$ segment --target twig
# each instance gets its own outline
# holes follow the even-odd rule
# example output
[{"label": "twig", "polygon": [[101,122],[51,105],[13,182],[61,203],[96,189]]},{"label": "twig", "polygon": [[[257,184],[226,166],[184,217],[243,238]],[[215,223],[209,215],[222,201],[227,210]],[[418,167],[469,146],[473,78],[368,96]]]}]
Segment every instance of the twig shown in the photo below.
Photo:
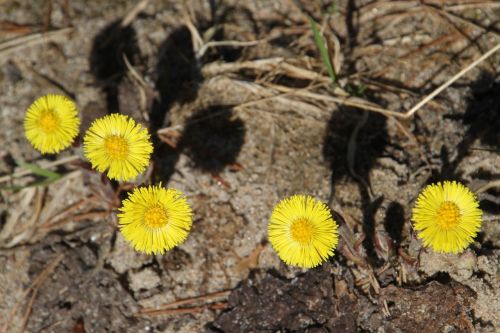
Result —
[{"label": "twig", "polygon": [[492,188],[496,187],[500,187],[500,180],[494,180],[496,181],[492,181],[482,186],[474,192],[477,194],[484,192]]},{"label": "twig", "polygon": [[49,30],[49,29],[51,25],[52,8],[52,0],[48,0],[47,3],[47,12],[44,19],[43,30],[44,32]]},{"label": "twig", "polygon": [[135,78],[142,86],[146,87],[148,86],[144,79],[142,77],[135,69],[131,64],[128,58],[124,52],[122,55],[122,59],[123,59],[125,64],[127,68],[130,72],[133,78]]},{"label": "twig", "polygon": [[[273,58],[261,59],[250,61],[246,61],[235,63],[214,63],[203,67],[202,70],[204,77],[219,75],[226,72],[234,72],[246,69],[261,71],[271,71],[277,68],[281,69],[287,75],[291,77],[306,80],[321,82],[330,84],[332,79],[316,72],[312,71],[286,63],[284,58],[280,57],[275,57]],[[336,88],[334,92],[340,95],[346,96],[349,95],[340,88]]]},{"label": "twig", "polygon": [[463,69],[462,70],[440,86],[405,113],[402,113],[384,109],[377,106],[373,106],[356,102],[352,102],[347,99],[342,99],[330,96],[321,95],[308,92],[298,92],[295,94],[327,101],[328,100],[346,105],[352,106],[367,110],[397,117],[399,118],[408,119],[427,103],[444,90],[464,75],[499,50],[500,50],[500,43],[494,47],[477,59]]},{"label": "twig", "polygon": [[500,3],[496,2],[486,2],[484,3],[465,4],[451,5],[445,5],[444,9],[451,11],[459,11],[469,9],[478,9],[479,7],[500,8]]},{"label": "twig", "polygon": [[81,207],[81,206],[90,201],[94,198],[94,195],[90,195],[86,197],[82,199],[81,199],[75,203],[68,206],[61,211],[52,216],[48,217],[43,223],[41,223],[39,227],[42,228],[48,228],[59,220],[65,217],[70,213],[75,211]]},{"label": "twig", "polygon": [[397,116],[401,117],[401,113],[385,109],[373,103],[370,103],[365,101],[361,102],[362,100],[358,98],[350,97],[337,97],[326,95],[319,94],[301,90],[275,85],[271,86],[280,91],[285,92],[291,95],[299,96],[327,102],[337,103],[337,104],[350,106],[365,110],[381,113],[385,115]]},{"label": "twig", "polygon": [[140,96],[140,102],[141,112],[145,120],[149,123],[149,115],[146,111],[147,105],[147,100],[146,89],[151,89],[139,73],[135,69],[131,64],[127,57],[123,52],[122,57],[126,66],[127,67],[132,78],[133,83],[135,83],[139,92]]},{"label": "twig", "polygon": [[[228,291],[223,291],[217,292],[195,297],[190,298],[177,301],[163,305],[157,308],[145,308],[141,310],[136,314],[141,315],[149,315],[162,314],[162,311],[171,310],[185,310],[183,309],[171,309],[182,305],[194,303],[200,301],[205,301],[214,299],[219,298],[224,298],[228,296],[231,291],[227,290]],[[193,309],[192,307],[187,309]]]},{"label": "twig", "polygon": [[37,288],[34,288],[32,295],[28,303],[27,308],[21,322],[22,322],[21,329],[20,327],[19,333],[21,333],[25,332],[26,326],[30,315],[32,311],[32,307],[37,295],[38,295],[39,287],[35,287]]},{"label": "twig", "polygon": [[407,112],[399,116],[405,119],[411,117],[415,113],[423,106],[432,99],[456,81],[480,63],[492,55],[500,49],[500,43],[494,47],[484,54],[479,58],[471,63],[450,79],[446,82],[436,89],[430,94],[423,99]]},{"label": "twig", "polygon": [[50,31],[41,33],[36,33],[20,37],[0,43],[0,56],[0,60],[4,60],[1,57],[5,55],[10,52],[17,51],[22,48],[35,45],[40,44],[46,43],[63,35],[72,31],[73,31],[73,27],[64,28],[57,30]]},{"label": "twig", "polygon": [[201,47],[197,53],[196,57],[199,59],[203,56],[207,49],[211,47],[228,46],[239,47],[254,46],[259,44],[262,40],[258,40],[254,41],[217,41],[209,42],[205,44]]},{"label": "twig", "polygon": [[131,11],[123,18],[120,24],[122,28],[126,27],[131,24],[134,19],[146,8],[149,3],[150,0],[142,0],[141,2],[137,3],[137,5],[133,7]]},{"label": "twig", "polygon": [[158,315],[180,314],[195,313],[201,312],[208,308],[212,310],[221,310],[227,308],[227,302],[220,302],[201,306],[190,307],[186,308],[179,308],[169,309],[157,310],[145,313],[138,313],[137,315],[153,316]]}]

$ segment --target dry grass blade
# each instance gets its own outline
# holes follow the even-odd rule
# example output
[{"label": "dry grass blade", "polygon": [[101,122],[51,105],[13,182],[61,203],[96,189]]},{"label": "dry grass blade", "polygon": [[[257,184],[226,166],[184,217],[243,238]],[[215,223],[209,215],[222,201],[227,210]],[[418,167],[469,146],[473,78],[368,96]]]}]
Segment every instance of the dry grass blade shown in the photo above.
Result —
[{"label": "dry grass blade", "polygon": [[[244,70],[253,70],[259,72],[271,72],[279,68],[280,72],[292,78],[308,80],[325,83],[330,83],[331,79],[326,76],[320,74],[285,62],[285,58],[279,57],[262,59],[250,61],[246,61],[235,63],[214,63],[204,66],[202,70],[202,74],[206,78],[215,76],[230,72],[232,73]],[[346,95],[348,94],[337,88],[334,92],[342,95]]]},{"label": "dry grass blade", "polygon": [[[185,313],[186,309],[189,312],[193,312],[193,310],[201,310],[206,309],[207,305],[184,308],[177,308],[180,306],[186,305],[190,305],[198,302],[202,302],[211,301],[222,298],[227,298],[231,291],[222,291],[204,295],[181,300],[166,304],[156,308],[145,308],[139,311],[136,315],[155,315],[171,313]],[[181,312],[175,312],[179,310]]]},{"label": "dry grass blade", "polygon": [[68,33],[73,31],[73,28],[62,28],[64,29],[55,30],[42,33],[36,33],[24,36],[10,40],[0,43],[0,61],[5,60],[1,58],[5,56],[10,52],[19,51],[19,49],[31,46],[40,44],[47,43],[61,37]]},{"label": "dry grass blade", "polygon": [[263,40],[251,41],[239,41],[233,40],[235,41],[219,41],[209,42],[203,45],[198,51],[196,55],[196,56],[199,60],[205,53],[208,49],[208,48],[215,47],[227,46],[238,47],[256,46]]},{"label": "dry grass blade", "polygon": [[142,313],[141,315],[153,316],[160,315],[168,315],[183,314],[198,313],[203,311],[207,309],[216,310],[222,310],[227,308],[227,302],[217,302],[219,303],[214,303],[201,306],[190,307],[186,308],[182,308],[166,309],[148,312],[149,313]]},{"label": "dry grass blade", "polygon": [[482,186],[474,192],[477,194],[483,193],[492,188],[499,187],[500,187],[500,180],[497,180],[489,182],[488,183]]},{"label": "dry grass blade", "polygon": [[38,295],[39,288],[35,288],[33,291],[32,295],[27,305],[27,308],[24,315],[23,316],[22,323],[21,327],[19,331],[21,333],[26,331],[26,326],[30,315],[32,310],[32,307],[37,295]]},{"label": "dry grass blade", "polygon": [[480,57],[467,66],[454,76],[444,83],[423,99],[407,112],[399,116],[403,118],[409,118],[421,108],[436,96],[456,81],[479,64],[495,53],[500,49],[500,43],[494,47]]},{"label": "dry grass blade", "polygon": [[132,9],[123,19],[120,23],[121,27],[125,27],[131,24],[137,16],[141,12],[146,8],[150,1],[151,0],[143,0],[138,3]]}]

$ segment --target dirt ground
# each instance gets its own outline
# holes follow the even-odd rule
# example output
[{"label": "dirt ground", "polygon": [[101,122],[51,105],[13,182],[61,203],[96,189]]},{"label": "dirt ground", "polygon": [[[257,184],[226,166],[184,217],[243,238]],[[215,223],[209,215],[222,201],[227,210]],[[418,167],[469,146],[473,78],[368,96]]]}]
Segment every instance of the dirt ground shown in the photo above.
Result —
[{"label": "dirt ground", "polygon": [[[361,0],[158,1],[0,0],[0,332],[316,332],[497,332],[500,325],[500,74],[500,51],[480,63],[407,118],[402,115],[469,64],[500,43],[500,4],[496,1],[474,0],[379,1]],[[151,129],[155,150],[150,169],[133,184],[111,183],[90,168],[82,156],[81,138],[69,149],[55,156],[44,156],[32,149],[22,133],[25,110],[36,97],[48,93],[60,93],[74,98],[82,114],[82,133],[95,118],[113,112],[128,114]],[[330,204],[340,225],[341,239],[335,256],[322,266],[307,271],[284,266],[266,240],[266,225],[273,206],[283,197],[298,193],[308,193]],[[135,253],[117,231],[116,209],[133,185],[161,182],[184,192],[195,213],[193,228],[186,242],[164,255],[148,256]],[[481,232],[466,252],[459,256],[439,255],[422,248],[410,226],[411,209],[420,190],[431,182],[449,179],[461,181],[477,193],[484,216]],[[333,85],[316,47],[308,16],[316,21],[327,43],[339,80]],[[23,163],[32,163],[56,173],[55,179],[45,179]]]}]

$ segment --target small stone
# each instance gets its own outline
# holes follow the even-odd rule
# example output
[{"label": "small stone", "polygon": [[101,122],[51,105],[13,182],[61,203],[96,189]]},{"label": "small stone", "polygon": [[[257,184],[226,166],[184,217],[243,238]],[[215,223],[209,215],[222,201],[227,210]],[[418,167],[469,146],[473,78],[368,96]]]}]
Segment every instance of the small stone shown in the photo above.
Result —
[{"label": "small stone", "polygon": [[146,290],[155,288],[161,283],[160,278],[156,272],[151,269],[144,269],[143,271],[135,272],[129,271],[128,278],[129,278],[130,288],[135,292],[142,290]]},{"label": "small stone", "polygon": [[477,266],[477,258],[473,252],[469,250],[460,255],[434,253],[433,251],[422,251],[419,262],[420,264],[419,270],[431,276],[439,272],[447,272],[455,281],[462,282],[469,279],[472,275]]},{"label": "small stone", "polygon": [[107,261],[114,269],[117,273],[122,274],[131,269],[135,269],[139,268],[145,264],[151,262],[153,257],[142,254],[135,251],[126,241],[120,233],[119,233],[116,240],[115,247],[113,251],[108,258]]}]

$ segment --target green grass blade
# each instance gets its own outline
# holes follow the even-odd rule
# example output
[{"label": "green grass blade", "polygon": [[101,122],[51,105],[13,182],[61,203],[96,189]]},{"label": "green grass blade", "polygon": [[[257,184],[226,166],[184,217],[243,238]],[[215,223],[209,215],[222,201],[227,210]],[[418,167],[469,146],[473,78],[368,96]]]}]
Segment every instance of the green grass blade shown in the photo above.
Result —
[{"label": "green grass blade", "polygon": [[24,161],[15,161],[19,166],[30,171],[34,174],[43,178],[22,186],[17,185],[7,186],[0,186],[0,190],[11,190],[18,191],[28,187],[45,186],[50,184],[62,178],[61,174],[42,168],[35,164],[23,162]]},{"label": "green grass blade", "polygon": [[337,77],[328,52],[325,41],[323,37],[318,30],[316,22],[311,18],[309,17],[310,24],[313,32],[315,43],[320,53],[321,58],[324,65],[331,79],[333,84],[336,85],[337,83]]},{"label": "green grass blade", "polygon": [[33,174],[46,178],[46,180],[51,182],[59,179],[63,176],[57,173],[40,167],[35,164],[18,161],[17,164],[23,168],[30,170]]}]

